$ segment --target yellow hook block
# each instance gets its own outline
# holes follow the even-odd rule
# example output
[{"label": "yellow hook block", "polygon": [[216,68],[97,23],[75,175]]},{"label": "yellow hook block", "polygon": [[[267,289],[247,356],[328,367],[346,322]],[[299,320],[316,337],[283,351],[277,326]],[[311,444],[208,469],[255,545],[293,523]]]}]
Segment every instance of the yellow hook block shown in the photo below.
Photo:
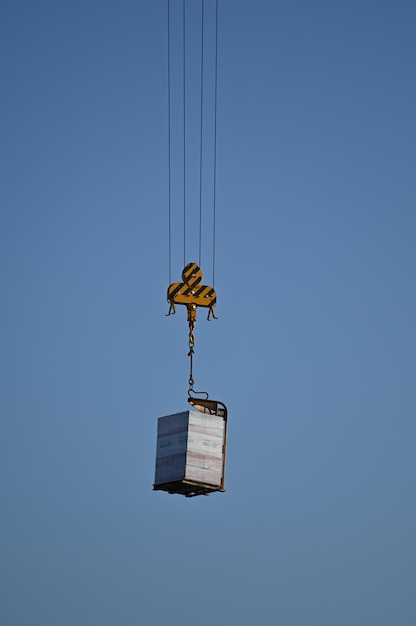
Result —
[{"label": "yellow hook block", "polygon": [[188,263],[185,267],[182,273],[183,282],[177,282],[170,285],[167,292],[167,299],[170,304],[168,315],[176,313],[175,305],[179,304],[187,306],[188,312],[188,321],[193,323],[196,319],[196,311],[198,306],[208,308],[208,320],[211,317],[216,318],[213,310],[216,305],[216,293],[212,286],[202,285],[202,271],[196,263]]}]

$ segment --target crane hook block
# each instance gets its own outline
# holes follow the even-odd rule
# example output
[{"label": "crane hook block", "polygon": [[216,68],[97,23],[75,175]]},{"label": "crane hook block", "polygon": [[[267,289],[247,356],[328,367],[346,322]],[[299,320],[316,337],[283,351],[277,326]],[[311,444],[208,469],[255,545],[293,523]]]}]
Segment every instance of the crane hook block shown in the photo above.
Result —
[{"label": "crane hook block", "polygon": [[188,312],[188,321],[193,323],[196,319],[196,311],[198,306],[209,308],[208,315],[208,320],[212,317],[216,319],[214,312],[214,308],[216,305],[216,293],[213,287],[206,285],[202,285],[202,271],[196,263],[188,263],[185,267],[182,273],[183,282],[177,282],[170,285],[167,292],[167,299],[170,304],[168,315],[176,313],[175,305],[179,304],[187,306]]}]

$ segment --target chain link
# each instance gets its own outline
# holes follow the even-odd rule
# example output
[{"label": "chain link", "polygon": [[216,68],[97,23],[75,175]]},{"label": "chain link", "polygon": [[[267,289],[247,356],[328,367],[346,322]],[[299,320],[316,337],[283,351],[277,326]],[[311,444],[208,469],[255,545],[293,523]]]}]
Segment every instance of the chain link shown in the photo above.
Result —
[{"label": "chain link", "polygon": [[188,344],[189,350],[188,355],[190,358],[190,372],[188,384],[189,384],[188,395],[193,391],[194,382],[193,373],[193,358],[195,341],[194,330],[194,322],[190,320],[189,325],[189,339]]},{"label": "chain link", "polygon": [[195,320],[189,320],[189,335],[188,344],[189,350],[188,355],[190,359],[190,369],[188,395],[188,399],[194,397],[190,394],[205,394],[208,399],[208,393],[204,391],[195,391],[194,386],[195,383],[193,375],[193,361],[195,340],[194,331]]}]

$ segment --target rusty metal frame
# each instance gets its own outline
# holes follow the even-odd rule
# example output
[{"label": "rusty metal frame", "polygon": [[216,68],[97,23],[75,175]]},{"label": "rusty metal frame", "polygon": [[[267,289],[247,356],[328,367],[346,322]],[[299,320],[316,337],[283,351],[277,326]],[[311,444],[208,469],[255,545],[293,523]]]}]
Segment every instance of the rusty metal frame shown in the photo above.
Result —
[{"label": "rusty metal frame", "polygon": [[207,413],[221,417],[224,419],[224,429],[223,452],[223,463],[221,483],[221,491],[225,491],[225,478],[226,456],[227,441],[228,419],[228,410],[225,404],[219,401],[206,398],[197,398],[189,396],[187,401],[196,409],[203,413]]}]

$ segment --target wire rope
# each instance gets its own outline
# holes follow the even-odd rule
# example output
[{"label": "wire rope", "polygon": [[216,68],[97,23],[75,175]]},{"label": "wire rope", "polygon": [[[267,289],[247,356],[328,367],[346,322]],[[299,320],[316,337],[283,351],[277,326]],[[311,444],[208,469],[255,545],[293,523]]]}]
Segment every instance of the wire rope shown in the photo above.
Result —
[{"label": "wire rope", "polygon": [[202,246],[202,183],[203,161],[203,82],[204,72],[203,74],[204,66],[204,0],[202,0],[201,15],[201,68],[200,75],[201,73],[200,96],[200,182],[200,195],[199,202],[200,200],[199,215],[199,266],[201,266]]},{"label": "wire rope", "polygon": [[169,285],[172,282],[171,277],[172,252],[171,247],[171,70],[170,47],[170,0],[168,0],[167,3],[168,51],[168,126],[168,261]]},{"label": "wire rope", "polygon": [[186,263],[186,0],[183,0],[183,240],[184,238],[183,245],[184,267]]},{"label": "wire rope", "polygon": [[[172,257],[173,253],[172,244],[172,105],[172,9],[170,0],[167,0],[167,79],[168,101],[167,105],[168,125],[168,262],[169,284],[172,280]],[[186,29],[187,25],[186,6],[186,0],[182,0],[182,92],[183,162],[183,258],[184,266],[186,265],[187,241],[187,199],[186,195],[187,177],[187,166],[186,162],[187,154],[187,104],[186,91],[187,87],[186,64],[187,44]],[[200,110],[199,201],[199,232],[198,253],[199,263],[201,267],[203,240],[203,210],[204,154],[203,138],[204,132],[204,104],[205,90],[204,86],[205,44],[205,0],[201,0],[201,36],[200,59]],[[218,77],[218,42],[219,0],[215,1],[215,50],[214,73],[214,109],[213,132],[213,199],[212,230],[212,285],[215,286],[216,263],[216,245],[217,217],[216,199],[217,193],[217,125]]]},{"label": "wire rope", "polygon": [[216,172],[217,150],[217,102],[218,66],[218,0],[216,0],[215,30],[215,75],[214,79],[215,85],[214,92],[214,161],[213,184],[213,280],[213,287],[215,287],[216,252]]}]

